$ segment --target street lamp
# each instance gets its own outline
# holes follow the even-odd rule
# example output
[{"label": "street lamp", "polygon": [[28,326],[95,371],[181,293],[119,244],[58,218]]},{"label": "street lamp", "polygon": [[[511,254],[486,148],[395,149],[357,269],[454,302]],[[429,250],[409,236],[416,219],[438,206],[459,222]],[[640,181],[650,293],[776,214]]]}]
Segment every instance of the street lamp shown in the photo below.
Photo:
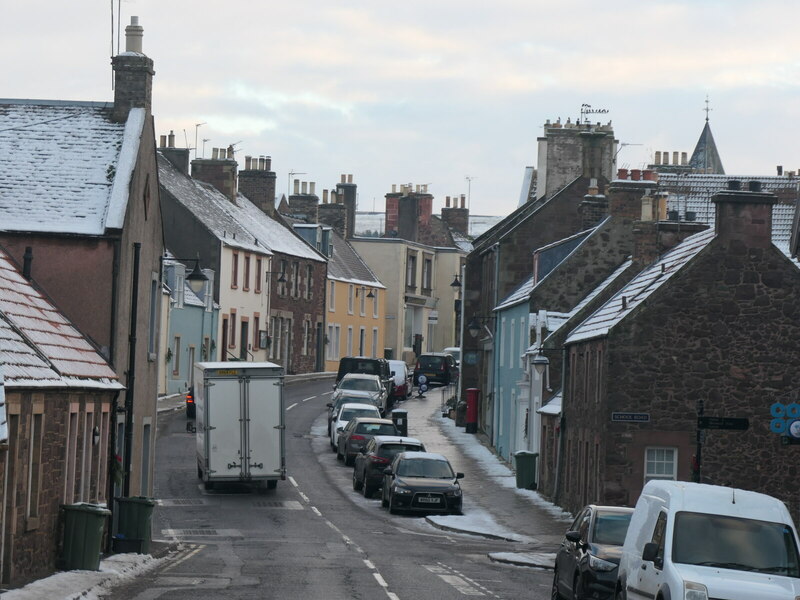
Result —
[{"label": "street lamp", "polygon": [[267,276],[272,274],[279,273],[279,277],[276,279],[277,283],[285,283],[286,281],[285,272],[283,271],[279,272],[275,271],[266,271],[265,274]]},{"label": "street lamp", "polygon": [[467,328],[471,336],[474,338],[478,336],[482,329],[486,330],[490,337],[494,337],[490,330],[486,327],[485,323],[494,320],[494,317],[483,317],[473,316],[469,323],[467,324]]},{"label": "street lamp", "polygon": [[375,293],[374,295],[373,291],[371,287],[367,295],[366,294],[366,298],[371,299],[375,298]]},{"label": "street lamp", "polygon": [[[538,352],[531,362],[535,370],[539,376],[542,380],[542,385],[544,389],[550,391],[549,378],[549,359],[545,356],[539,353]],[[544,383],[544,374],[547,373],[547,384],[546,389]]]},{"label": "street lamp", "polygon": [[185,262],[194,261],[194,267],[190,274],[184,278],[195,294],[199,294],[208,280],[208,277],[205,275],[200,267],[200,261],[199,256],[196,258],[181,258],[170,256],[166,256],[162,255],[160,258],[162,265],[166,261]]},{"label": "street lamp", "polygon": [[455,288],[459,289],[463,286],[462,285],[458,277],[458,274],[455,274],[453,282],[449,286]]}]

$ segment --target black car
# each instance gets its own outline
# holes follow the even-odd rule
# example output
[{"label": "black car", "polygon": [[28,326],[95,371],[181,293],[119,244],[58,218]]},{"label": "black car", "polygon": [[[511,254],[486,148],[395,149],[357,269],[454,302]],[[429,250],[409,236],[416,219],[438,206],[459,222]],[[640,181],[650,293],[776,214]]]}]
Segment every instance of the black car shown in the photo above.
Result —
[{"label": "black car", "polygon": [[[459,370],[456,364],[455,358],[450,354],[442,353],[426,353],[419,356],[416,361],[413,376],[414,385],[419,386],[422,382],[429,387],[433,385],[439,385],[446,386],[457,381],[459,374]],[[424,380],[419,379],[424,376]]]},{"label": "black car", "polygon": [[464,477],[463,473],[455,473],[447,459],[439,454],[424,452],[403,452],[396,456],[389,467],[384,470],[384,478],[382,488],[382,505],[388,508],[391,514],[401,511],[432,512],[462,514],[462,491],[458,480]]},{"label": "black car", "polygon": [[633,508],[588,505],[579,514],[566,534],[556,557],[552,593],[552,600],[571,599],[594,599],[605,600],[614,598],[615,587],[622,548],[633,511]]},{"label": "black car", "polygon": [[344,460],[345,465],[349,466],[353,464],[354,459],[365,447],[369,440],[378,435],[397,435],[398,431],[391,419],[380,419],[364,417],[351,420],[339,435],[337,439],[337,460]]},{"label": "black car", "polygon": [[408,451],[425,451],[424,444],[415,438],[396,436],[376,436],[368,442],[365,448],[354,457],[353,490],[362,491],[365,498],[370,498],[381,485],[384,476],[383,471],[397,454]]}]

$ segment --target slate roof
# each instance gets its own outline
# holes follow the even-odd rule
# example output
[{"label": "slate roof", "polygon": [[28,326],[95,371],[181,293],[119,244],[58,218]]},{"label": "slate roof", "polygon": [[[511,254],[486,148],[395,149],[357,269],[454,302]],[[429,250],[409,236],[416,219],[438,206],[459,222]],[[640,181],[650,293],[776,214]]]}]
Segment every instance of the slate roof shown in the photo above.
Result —
[{"label": "slate roof", "polygon": [[114,390],[122,389],[113,370],[106,361],[48,300],[20,274],[6,253],[0,249],[0,359],[6,388],[90,388]]},{"label": "slate roof", "polygon": [[776,195],[777,203],[773,205],[773,223],[772,238],[775,245],[788,255],[795,211],[798,200],[798,186],[800,179],[795,179],[784,176],[753,176],[739,175],[735,176],[714,174],[689,174],[659,173],[659,190],[669,192],[667,203],[668,211],[678,211],[680,219],[685,220],[686,211],[695,213],[695,221],[709,224],[713,230],[715,219],[715,206],[712,199],[715,194],[727,188],[728,181],[736,179],[745,182],[753,180],[761,182],[762,192],[770,192]]},{"label": "slate roof", "polygon": [[607,335],[612,328],[634,310],[651,294],[673,276],[704,248],[711,242],[715,235],[714,229],[709,229],[690,236],[635,277],[613,297],[575,329],[567,338],[566,344],[597,338]]},{"label": "slate roof", "polygon": [[357,284],[365,284],[371,287],[384,289],[385,287],[367,265],[351,245],[339,234],[334,230],[332,230],[333,255],[328,264],[328,278],[345,281]]},{"label": "slate roof", "polygon": [[[357,211],[355,217],[355,236],[363,236],[368,232],[377,232],[382,236],[385,230],[385,223],[386,217],[385,212],[367,211]],[[481,215],[474,215],[470,214],[468,218],[468,234],[469,238],[474,238],[480,235],[499,222],[505,217],[501,216]]]},{"label": "slate roof", "polygon": [[0,445],[5,445],[8,441],[8,429],[5,402],[4,381],[2,364],[0,362]]},{"label": "slate roof", "polygon": [[710,127],[707,119],[705,125],[689,162],[690,167],[706,173],[721,174],[725,173]]},{"label": "slate roof", "polygon": [[192,178],[180,172],[159,152],[158,161],[160,183],[172,196],[192,213],[222,242],[231,247],[268,255],[277,252],[324,262],[324,258],[309,246],[291,230],[268,216],[243,195],[238,194],[236,205],[211,185]]},{"label": "slate roof", "polygon": [[107,103],[0,99],[0,230],[9,231],[102,235],[109,229],[122,229],[127,205],[130,180],[135,166],[145,119],[145,109],[132,109],[125,124],[115,123],[110,120],[113,104]]}]

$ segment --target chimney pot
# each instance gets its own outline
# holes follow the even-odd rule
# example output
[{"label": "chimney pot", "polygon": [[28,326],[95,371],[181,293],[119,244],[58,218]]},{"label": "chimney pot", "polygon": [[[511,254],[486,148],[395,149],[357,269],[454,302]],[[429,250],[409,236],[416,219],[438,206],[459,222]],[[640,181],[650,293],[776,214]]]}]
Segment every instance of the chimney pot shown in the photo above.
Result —
[{"label": "chimney pot", "polygon": [[628,178],[628,169],[623,168],[619,168],[618,171],[617,178],[623,180],[627,180]]},{"label": "chimney pot", "polygon": [[777,174],[778,176],[782,176],[783,174],[783,169],[782,165],[778,165],[776,168],[777,170]]},{"label": "chimney pot", "polygon": [[252,157],[250,156],[245,156],[245,170],[251,170],[252,164]]},{"label": "chimney pot", "polygon": [[679,152],[675,151],[673,151],[673,163],[674,165],[678,165],[679,163]]},{"label": "chimney pot", "polygon": [[662,164],[665,165],[669,165],[669,152],[667,151],[663,151],[662,154]]},{"label": "chimney pot", "polygon": [[167,136],[165,135],[160,135],[160,146],[161,148],[165,148],[167,143]]},{"label": "chimney pot", "polygon": [[445,204],[446,208],[449,208],[450,206],[450,196],[446,196],[445,200]]},{"label": "chimney pot", "polygon": [[656,151],[655,154],[654,164],[657,165],[661,165],[661,151]]},{"label": "chimney pot", "polygon": [[301,184],[301,194],[306,195],[307,193],[307,182],[303,181]]},{"label": "chimney pot", "polygon": [[323,189],[323,204],[327,204],[328,202],[328,191],[327,189]]},{"label": "chimney pot", "polygon": [[173,148],[175,147],[175,135],[173,130],[170,130],[170,132],[168,136],[168,147]]},{"label": "chimney pot", "polygon": [[132,16],[130,25],[126,26],[125,30],[126,42],[126,52],[132,52],[142,54],[142,47],[143,29],[139,24],[138,16]]},{"label": "chimney pot", "polygon": [[751,192],[761,192],[762,190],[762,185],[761,181],[757,180],[750,180],[748,183],[748,190]]},{"label": "chimney pot", "polygon": [[463,209],[465,208],[466,200],[465,195],[462,194],[461,197],[461,208]]},{"label": "chimney pot", "polygon": [[734,191],[741,190],[741,181],[733,179],[732,179],[727,182],[727,189],[730,190]]},{"label": "chimney pot", "polygon": [[297,196],[300,192],[300,180],[298,179],[294,179],[293,190],[293,194]]},{"label": "chimney pot", "polygon": [[310,182],[309,187],[309,192],[311,195],[315,195],[315,182]]},{"label": "chimney pot", "polygon": [[219,149],[215,147],[213,148],[212,149],[212,158],[213,160],[217,160],[219,157]]},{"label": "chimney pot", "polygon": [[397,184],[392,184],[391,192],[394,193],[396,193]]},{"label": "chimney pot", "polygon": [[688,156],[687,152],[682,152],[681,155],[681,165],[684,166],[688,165]]},{"label": "chimney pot", "polygon": [[639,181],[641,178],[641,170],[639,169],[631,169],[630,173],[631,175],[631,180],[635,181]]},{"label": "chimney pot", "polygon": [[352,174],[348,174],[348,179],[347,183],[353,184],[353,176]]},{"label": "chimney pot", "polygon": [[340,177],[340,182],[342,183],[346,183],[346,174],[341,174]]}]

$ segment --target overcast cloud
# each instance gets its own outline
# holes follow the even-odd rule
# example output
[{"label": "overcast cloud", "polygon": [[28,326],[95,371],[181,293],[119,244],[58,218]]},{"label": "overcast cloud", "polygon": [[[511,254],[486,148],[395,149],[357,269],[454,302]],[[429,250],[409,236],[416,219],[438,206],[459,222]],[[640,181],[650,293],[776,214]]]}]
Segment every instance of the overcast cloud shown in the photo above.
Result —
[{"label": "overcast cloud", "polygon": [[[472,213],[505,215],[517,206],[525,165],[536,165],[536,140],[546,119],[577,118],[582,102],[610,111],[599,120],[612,122],[619,142],[629,144],[618,153],[619,166],[639,167],[650,161],[655,150],[691,152],[703,127],[705,94],[711,98],[711,125],[726,171],[731,174],[775,174],[775,166],[800,170],[800,157],[791,149],[798,136],[797,104],[800,79],[800,37],[796,35],[800,3],[763,0],[625,2],[498,0],[477,2],[444,0],[243,2],[238,0],[123,0],[122,29],[137,14],[144,29],[144,52],[155,61],[153,110],[157,135],[175,131],[179,145],[194,145],[197,122],[200,151],[235,143],[241,167],[245,155],[271,155],[280,193],[286,192],[288,171],[306,172],[299,179],[317,182],[317,190],[334,187],[341,173],[352,173],[359,188],[359,210],[383,210],[383,196],[394,183],[427,183],[436,197],[435,208],[443,207],[445,195],[467,194],[470,175]],[[111,0],[27,1],[4,4],[0,29],[4,97],[83,100],[111,100]]]}]

